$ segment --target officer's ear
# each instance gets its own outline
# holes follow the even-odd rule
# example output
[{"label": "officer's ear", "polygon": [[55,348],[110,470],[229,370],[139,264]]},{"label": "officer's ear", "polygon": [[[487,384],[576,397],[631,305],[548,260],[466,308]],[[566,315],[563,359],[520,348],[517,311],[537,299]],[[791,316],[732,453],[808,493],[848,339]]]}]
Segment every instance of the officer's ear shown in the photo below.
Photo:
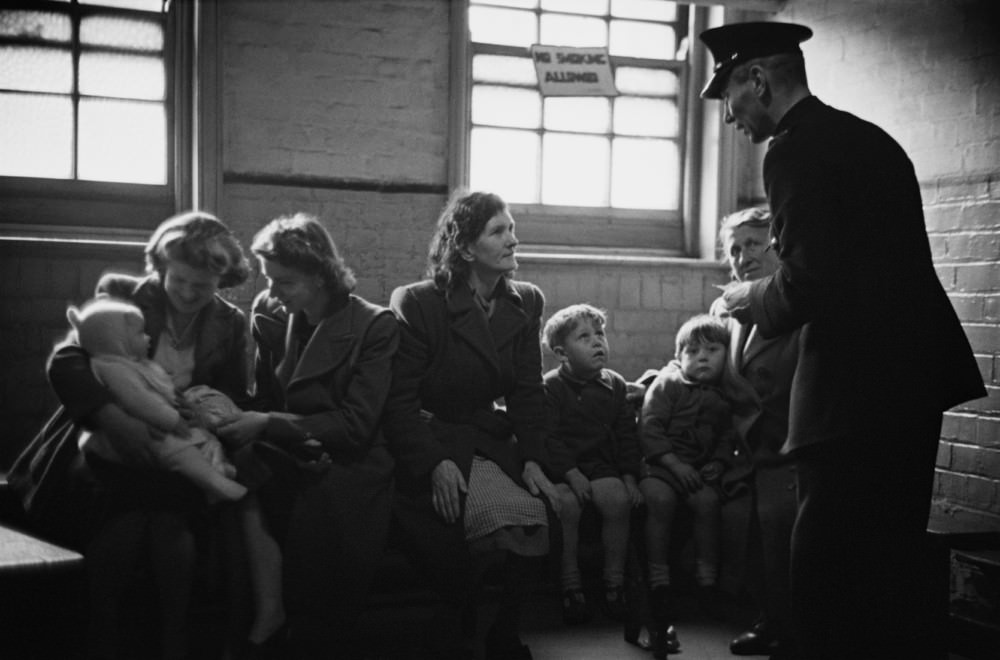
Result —
[{"label": "officer's ear", "polygon": [[748,79],[756,96],[761,99],[767,94],[768,86],[767,71],[759,64],[752,64],[748,71]]}]

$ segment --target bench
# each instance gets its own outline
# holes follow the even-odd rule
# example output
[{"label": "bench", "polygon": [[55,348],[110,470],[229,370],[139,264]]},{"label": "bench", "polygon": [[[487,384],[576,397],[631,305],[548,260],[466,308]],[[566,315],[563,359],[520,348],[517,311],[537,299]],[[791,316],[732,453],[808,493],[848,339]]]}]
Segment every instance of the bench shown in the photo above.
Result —
[{"label": "bench", "polygon": [[85,623],[85,586],[84,557],[80,553],[45,540],[31,533],[19,504],[4,475],[0,472],[0,593],[3,599],[3,615],[0,625],[4,630],[4,654],[8,657],[57,657],[69,659],[83,656],[83,631]]}]

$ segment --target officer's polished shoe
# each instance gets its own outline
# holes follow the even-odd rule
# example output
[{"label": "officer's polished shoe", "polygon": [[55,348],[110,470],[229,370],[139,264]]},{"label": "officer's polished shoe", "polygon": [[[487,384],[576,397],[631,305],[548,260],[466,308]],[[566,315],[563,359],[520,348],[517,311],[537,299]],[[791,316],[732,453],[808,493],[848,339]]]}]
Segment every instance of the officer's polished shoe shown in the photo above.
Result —
[{"label": "officer's polished shoe", "polygon": [[769,655],[778,653],[780,649],[780,642],[768,628],[764,622],[758,622],[753,628],[740,634],[730,642],[730,652],[735,655]]}]

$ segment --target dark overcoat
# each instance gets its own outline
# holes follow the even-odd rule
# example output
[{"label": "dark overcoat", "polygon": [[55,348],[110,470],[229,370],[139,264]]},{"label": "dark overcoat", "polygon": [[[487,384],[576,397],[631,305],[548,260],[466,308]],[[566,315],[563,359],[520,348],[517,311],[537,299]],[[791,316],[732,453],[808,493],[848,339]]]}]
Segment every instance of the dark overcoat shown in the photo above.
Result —
[{"label": "dark overcoat", "polygon": [[[542,386],[539,333],[544,304],[543,293],[533,284],[503,279],[497,291],[492,316],[488,317],[476,302],[470,288],[463,283],[446,290],[427,280],[395,289],[390,304],[401,324],[401,342],[395,370],[394,397],[389,431],[394,451],[406,478],[419,478],[430,473],[440,461],[451,458],[468,479],[474,454],[479,453],[497,463],[516,483],[521,483],[523,464],[528,459],[545,466],[546,401]],[[506,414],[493,413],[494,403],[501,398],[506,405]]]},{"label": "dark overcoat", "polygon": [[922,410],[942,410],[985,394],[981,377],[965,334],[936,274],[925,228],[919,187],[912,164],[900,146],[879,127],[808,96],[790,109],[780,121],[764,161],[764,179],[780,261],[778,272],[751,284],[751,315],[764,337],[775,337],[802,326],[801,351],[790,403],[789,450],[815,443],[892,430],[900,418]]},{"label": "dark overcoat", "polygon": [[398,326],[390,311],[352,295],[336,302],[311,334],[299,332],[306,320],[301,312],[290,317],[278,301],[264,290],[254,302],[251,322],[256,348],[254,367],[254,407],[270,415],[262,438],[301,458],[299,470],[276,472],[277,483],[266,485],[260,494],[283,543],[286,600],[293,627],[305,648],[319,647],[350,635],[353,622],[362,609],[374,570],[386,540],[390,512],[392,463],[381,429],[381,418],[391,381],[392,360],[398,344]]}]

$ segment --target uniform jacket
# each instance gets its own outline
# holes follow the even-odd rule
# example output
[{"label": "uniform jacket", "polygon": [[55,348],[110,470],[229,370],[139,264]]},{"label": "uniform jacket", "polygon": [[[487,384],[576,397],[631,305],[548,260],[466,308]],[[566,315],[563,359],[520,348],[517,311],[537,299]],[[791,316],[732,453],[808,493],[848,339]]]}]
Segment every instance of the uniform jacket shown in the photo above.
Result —
[{"label": "uniform jacket", "polygon": [[632,403],[626,399],[627,386],[623,377],[610,369],[603,369],[597,377],[587,381],[580,381],[559,368],[544,375],[543,382],[549,406],[550,431],[548,435],[547,446],[551,469],[557,479],[564,480],[568,471],[576,467],[589,479],[627,475],[638,476],[640,457],[638,449],[636,411]]},{"label": "uniform jacket", "polygon": [[352,295],[347,296],[338,307],[318,324],[305,345],[301,345],[299,329],[306,321],[304,314],[288,315],[277,300],[264,291],[254,301],[252,316],[252,333],[257,346],[254,367],[254,408],[269,412],[269,421],[264,433],[268,441],[293,450],[315,440],[328,460],[345,464],[364,457],[372,447],[385,445],[381,430],[381,418],[392,377],[392,360],[398,345],[398,325],[389,310]]},{"label": "uniform jacket", "polygon": [[[514,480],[520,484],[524,461],[533,460],[545,467],[546,404],[542,384],[539,332],[544,303],[543,293],[533,284],[502,279],[494,298],[494,312],[489,318],[474,299],[471,289],[462,282],[448,291],[427,280],[395,289],[390,304],[401,324],[401,342],[395,369],[394,395],[387,425],[393,450],[407,478],[424,478],[442,459],[453,459],[468,479],[474,454],[479,453],[497,463]],[[502,398],[506,406],[506,414],[493,413],[494,402]],[[434,416],[429,422],[421,419],[420,410]]]},{"label": "uniform jacket", "polygon": [[751,284],[750,315],[764,337],[775,337],[801,327],[801,350],[790,401],[789,450],[812,443],[863,435],[878,436],[902,417],[923,410],[940,411],[986,393],[965,334],[935,271],[924,223],[919,187],[911,162],[898,144],[878,127],[809,97],[792,107],[779,122],[764,161],[764,180],[780,262],[778,272]]}]

